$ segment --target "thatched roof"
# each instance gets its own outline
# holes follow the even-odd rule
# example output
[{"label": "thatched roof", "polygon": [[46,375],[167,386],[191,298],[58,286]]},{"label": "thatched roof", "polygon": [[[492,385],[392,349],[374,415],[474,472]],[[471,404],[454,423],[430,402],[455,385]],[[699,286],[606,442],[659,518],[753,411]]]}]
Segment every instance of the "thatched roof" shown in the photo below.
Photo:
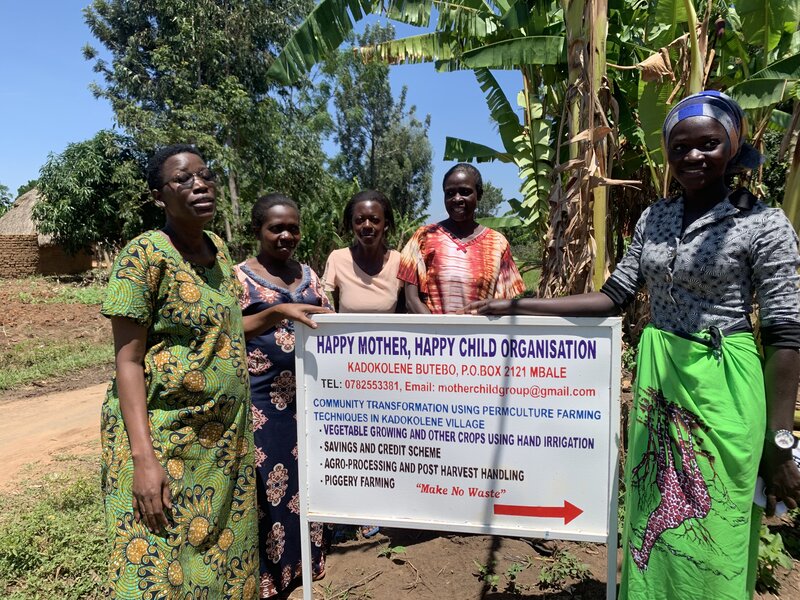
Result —
[{"label": "thatched roof", "polygon": [[38,234],[38,242],[40,246],[52,243],[52,236],[40,234],[36,228],[36,224],[32,217],[32,212],[33,208],[39,199],[38,191],[34,188],[17,198],[13,205],[0,219],[0,235],[29,235]]}]

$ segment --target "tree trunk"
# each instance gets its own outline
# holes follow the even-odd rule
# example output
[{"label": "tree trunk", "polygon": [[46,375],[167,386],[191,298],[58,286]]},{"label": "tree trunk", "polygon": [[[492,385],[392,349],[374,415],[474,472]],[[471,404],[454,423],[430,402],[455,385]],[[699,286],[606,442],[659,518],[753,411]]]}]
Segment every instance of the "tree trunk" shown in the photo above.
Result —
[{"label": "tree trunk", "polygon": [[237,180],[233,169],[229,169],[228,174],[228,186],[230,194],[230,202],[233,226],[238,230],[241,221],[240,216],[240,208],[238,190]]}]

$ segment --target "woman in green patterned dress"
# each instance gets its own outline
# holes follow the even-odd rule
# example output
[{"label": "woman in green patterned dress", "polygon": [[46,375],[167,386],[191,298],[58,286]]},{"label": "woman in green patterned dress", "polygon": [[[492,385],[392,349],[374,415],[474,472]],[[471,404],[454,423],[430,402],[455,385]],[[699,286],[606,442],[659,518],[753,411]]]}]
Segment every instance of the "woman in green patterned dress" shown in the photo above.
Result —
[{"label": "woman in green patterned dress", "polygon": [[117,368],[102,409],[102,478],[111,555],[108,573],[112,599],[252,600],[258,597],[258,565],[252,425],[242,320],[238,302],[238,286],[227,250],[219,237],[202,229],[214,217],[216,180],[195,147],[177,144],[160,150],[148,164],[148,183],[156,205],[165,209],[165,227],[139,235],[124,248],[115,262],[102,313],[111,318]]}]

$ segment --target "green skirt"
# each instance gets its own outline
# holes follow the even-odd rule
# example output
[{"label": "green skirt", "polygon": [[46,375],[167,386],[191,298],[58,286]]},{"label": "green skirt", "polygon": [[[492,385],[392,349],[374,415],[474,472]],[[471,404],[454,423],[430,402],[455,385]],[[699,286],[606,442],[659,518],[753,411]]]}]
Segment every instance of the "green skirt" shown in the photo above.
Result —
[{"label": "green skirt", "polygon": [[649,326],[644,330],[639,346],[634,411],[631,418],[625,473],[625,523],[623,533],[623,561],[620,599],[651,600],[667,599],[740,600],[752,598],[761,512],[753,504],[754,489],[763,445],[766,417],[762,363],[751,332],[714,337],[707,331],[690,339]]}]

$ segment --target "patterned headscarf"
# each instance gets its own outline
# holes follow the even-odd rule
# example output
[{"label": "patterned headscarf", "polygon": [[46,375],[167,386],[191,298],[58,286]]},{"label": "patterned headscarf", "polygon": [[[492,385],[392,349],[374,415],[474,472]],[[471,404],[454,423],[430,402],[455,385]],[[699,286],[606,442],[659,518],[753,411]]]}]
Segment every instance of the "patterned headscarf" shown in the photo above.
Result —
[{"label": "patterned headscarf", "polygon": [[664,145],[668,147],[669,138],[674,127],[680,122],[688,118],[698,116],[705,116],[716,120],[722,125],[728,136],[730,151],[728,171],[732,172],[756,168],[764,162],[764,158],[755,148],[744,142],[747,131],[746,118],[742,109],[732,98],[716,90],[708,90],[687,97],[676,104],[667,115],[662,130]]}]

